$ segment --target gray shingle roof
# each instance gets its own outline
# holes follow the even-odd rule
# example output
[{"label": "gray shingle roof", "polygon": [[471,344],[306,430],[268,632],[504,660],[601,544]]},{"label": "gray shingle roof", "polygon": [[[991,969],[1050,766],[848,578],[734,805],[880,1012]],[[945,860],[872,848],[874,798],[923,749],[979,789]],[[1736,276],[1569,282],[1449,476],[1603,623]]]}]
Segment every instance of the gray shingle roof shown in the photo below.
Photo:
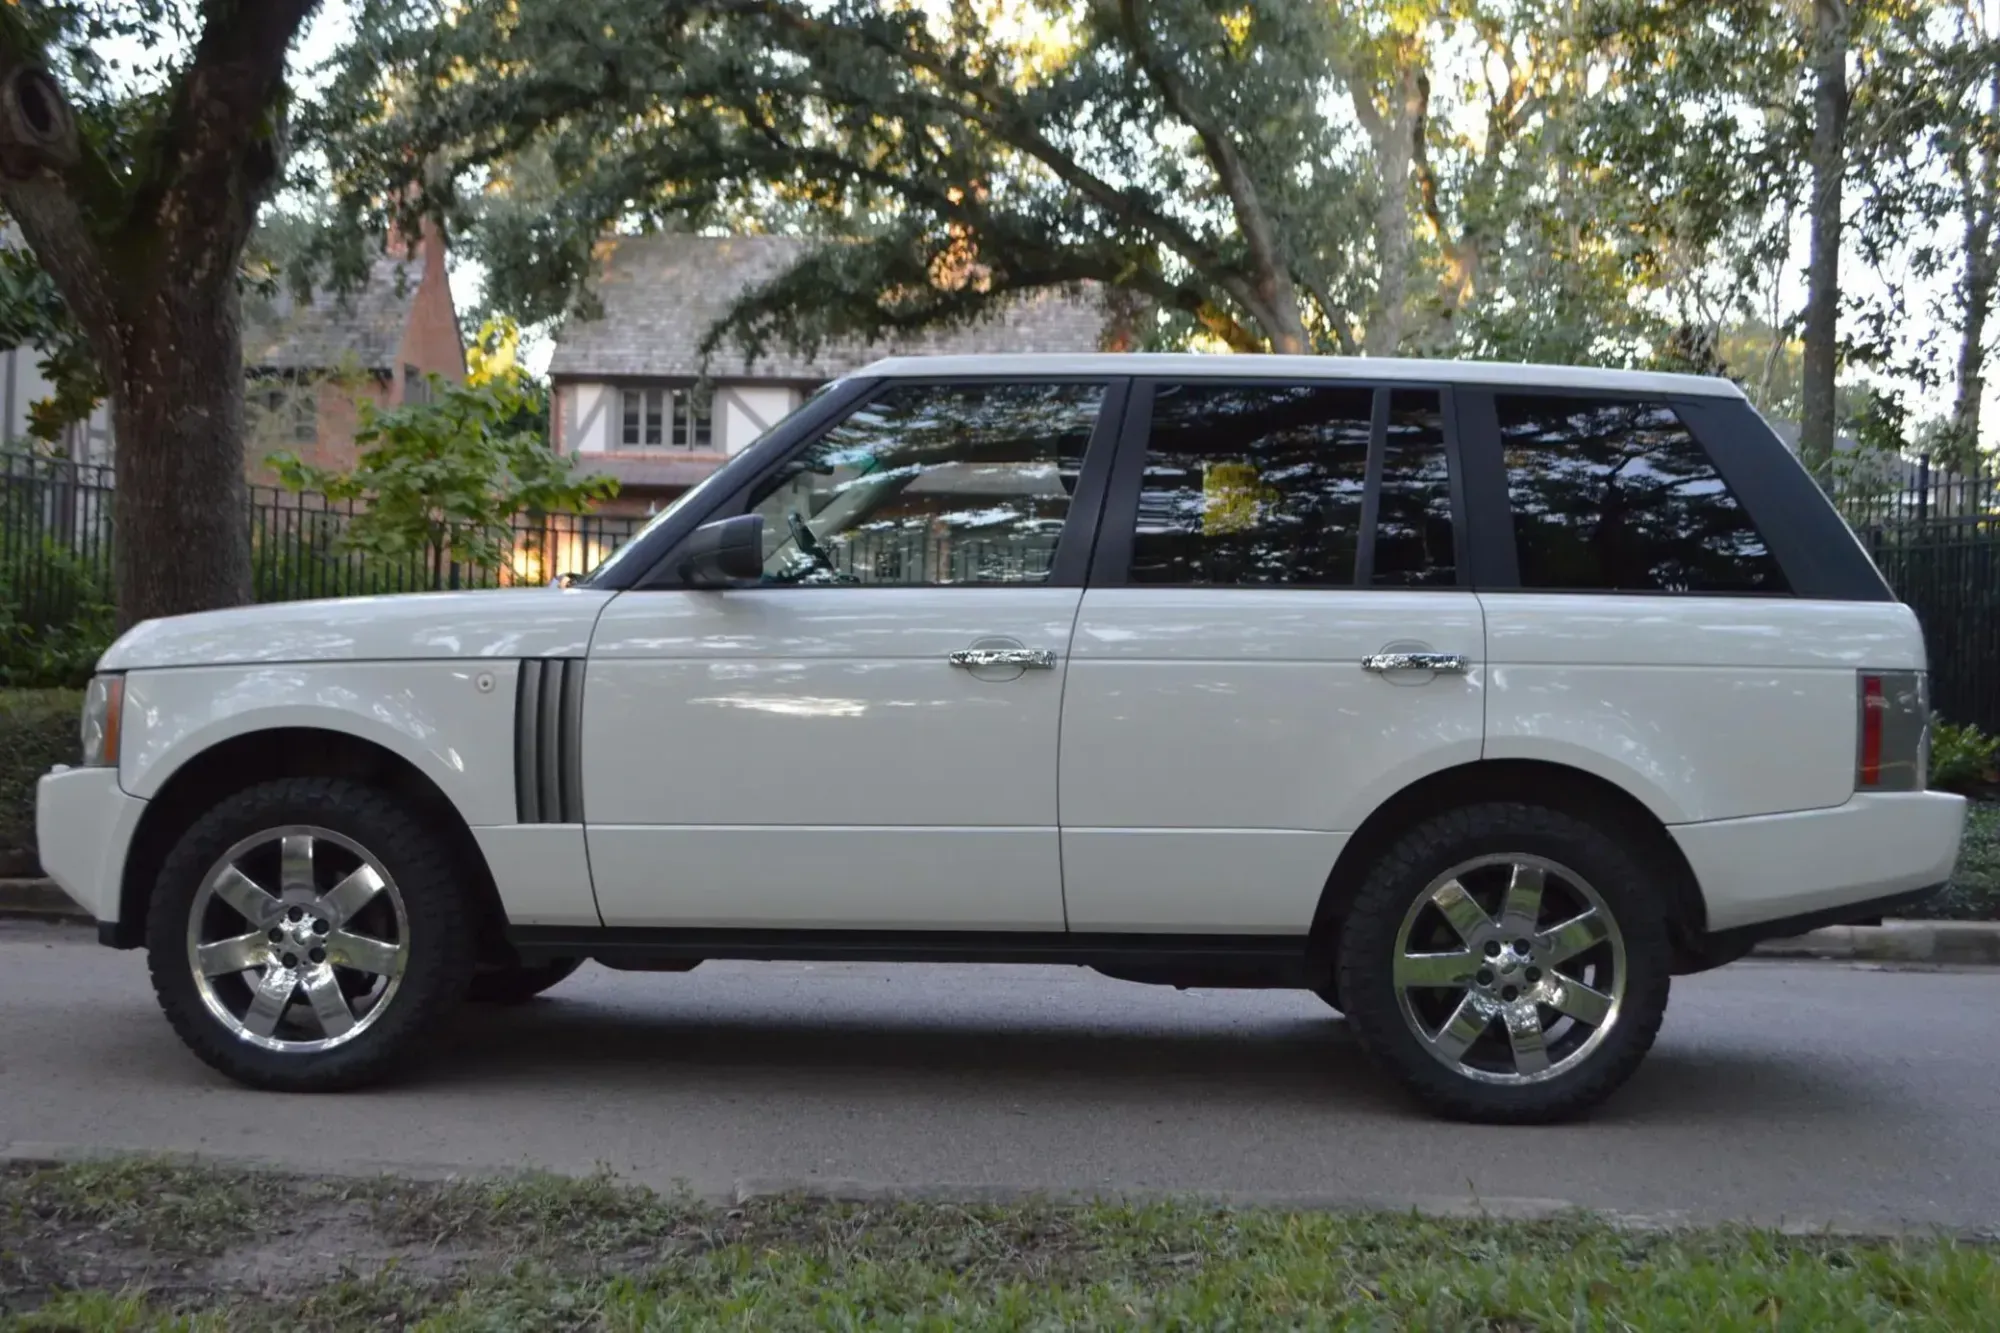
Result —
[{"label": "gray shingle roof", "polygon": [[314,292],[312,300],[300,305],[284,284],[270,297],[246,294],[244,302],[244,360],[250,368],[281,370],[335,369],[347,364],[366,371],[392,371],[405,334],[423,272],[422,260],[383,255],[375,260],[361,288],[342,298],[324,290]]},{"label": "gray shingle roof", "polygon": [[[705,237],[681,234],[610,238],[611,253],[596,291],[603,308],[599,318],[570,318],[558,334],[549,370],[554,375],[588,378],[594,375],[690,377],[703,373],[698,347],[706,331],[749,286],[776,276],[802,254],[809,242],[792,236]],[[1095,352],[1101,347],[1106,316],[1092,298],[1053,291],[1024,296],[988,320],[966,327],[876,346],[827,345],[808,359],[775,345],[746,368],[740,348],[725,344],[706,369],[714,377],[816,382],[830,379],[887,355]]]}]

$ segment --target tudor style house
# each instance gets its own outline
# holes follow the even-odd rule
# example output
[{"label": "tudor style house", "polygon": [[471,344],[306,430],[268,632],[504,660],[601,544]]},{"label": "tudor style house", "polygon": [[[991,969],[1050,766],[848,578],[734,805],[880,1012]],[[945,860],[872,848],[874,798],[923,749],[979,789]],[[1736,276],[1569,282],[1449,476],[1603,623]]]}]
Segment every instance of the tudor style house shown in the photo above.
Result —
[{"label": "tudor style house", "polygon": [[885,346],[833,345],[808,358],[775,346],[751,362],[733,345],[724,345],[705,366],[699,348],[704,335],[744,291],[784,271],[808,243],[793,237],[660,235],[608,238],[597,291],[603,309],[595,319],[568,319],[557,337],[550,364],[553,445],[588,471],[617,477],[621,494],[600,509],[605,514],[645,515],[690,487],[788,413],[819,385],[886,355],[1000,352],[1092,352],[1106,349],[1109,324],[1103,307],[1090,296],[1051,291],[1020,299],[987,322]]},{"label": "tudor style house", "polygon": [[448,280],[444,239],[435,226],[428,226],[414,251],[392,235],[385,254],[375,259],[362,286],[345,296],[317,290],[309,301],[299,303],[284,289],[269,297],[245,297],[244,355],[246,376],[245,462],[252,480],[272,480],[265,458],[285,450],[316,466],[345,470],[354,466],[360,401],[386,407],[423,399],[430,391],[430,375],[457,382],[465,376],[465,349]]}]

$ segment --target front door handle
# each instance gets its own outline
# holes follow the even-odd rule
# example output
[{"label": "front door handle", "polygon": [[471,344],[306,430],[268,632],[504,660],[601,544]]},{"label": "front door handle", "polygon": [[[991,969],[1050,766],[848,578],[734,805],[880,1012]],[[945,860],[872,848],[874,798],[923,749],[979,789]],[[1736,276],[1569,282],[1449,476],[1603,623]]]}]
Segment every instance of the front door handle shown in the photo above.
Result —
[{"label": "front door handle", "polygon": [[1429,652],[1384,652],[1368,655],[1361,659],[1361,666],[1366,671],[1377,673],[1396,671],[1415,670],[1454,673],[1465,673],[1471,664],[1464,654]]},{"label": "front door handle", "polygon": [[966,668],[1009,666],[1033,669],[1053,669],[1057,663],[1057,655],[1053,650],[1020,648],[1016,649],[971,649],[955,651],[949,654],[948,661],[952,666]]}]

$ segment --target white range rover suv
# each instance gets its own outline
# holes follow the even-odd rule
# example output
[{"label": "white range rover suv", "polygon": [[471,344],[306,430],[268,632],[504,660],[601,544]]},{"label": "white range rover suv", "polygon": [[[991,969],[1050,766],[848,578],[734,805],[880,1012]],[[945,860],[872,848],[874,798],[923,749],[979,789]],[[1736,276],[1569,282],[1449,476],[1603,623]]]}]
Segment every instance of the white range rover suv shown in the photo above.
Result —
[{"label": "white range rover suv", "polygon": [[611,968],[679,972],[710,958],[1068,963],[1173,986],[1306,988],[1345,1014],[1375,1060],[1441,1114],[1493,1121],[1545,1121],[1592,1105],[1632,1074],[1660,1028],[1672,976],[1725,964],[1763,938],[1887,912],[1944,882],[1956,857],[1964,803],[1925,789],[1929,720],[1921,631],[1811,480],[1732,384],[1716,379],[1550,367],[1279,357],[1031,356],[884,361],[831,386],[684,496],[595,571],[562,587],[268,605],[141,624],[107,652],[84,712],[85,763],[42,780],[40,856],[115,948],[147,948],[159,1003],[192,1051],[230,1077],[265,1089],[333,1089],[373,1081],[416,1050],[454,1003],[531,997],[591,958]]}]

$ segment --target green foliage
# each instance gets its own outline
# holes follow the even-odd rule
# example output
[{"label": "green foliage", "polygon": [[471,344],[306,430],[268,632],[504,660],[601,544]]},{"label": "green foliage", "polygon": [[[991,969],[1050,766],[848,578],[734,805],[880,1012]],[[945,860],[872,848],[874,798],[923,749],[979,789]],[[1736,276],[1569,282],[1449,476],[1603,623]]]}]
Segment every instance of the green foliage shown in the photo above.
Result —
[{"label": "green foliage", "polygon": [[50,444],[60,439],[68,426],[86,420],[108,392],[94,352],[51,278],[29,251],[0,250],[0,348],[32,347],[39,352],[38,369],[52,387],[51,395],[28,405],[29,435]]},{"label": "green foliage", "polygon": [[491,569],[510,552],[513,519],[520,513],[573,513],[616,492],[614,479],[573,475],[573,463],[548,449],[538,422],[542,414],[536,390],[517,368],[509,368],[460,385],[432,377],[432,398],[385,410],[364,401],[356,441],[361,451],[356,469],[345,474],[309,466],[290,454],[276,454],[269,460],[288,489],[319,491],[335,502],[362,502],[340,536],[339,550],[391,560],[416,556]]},{"label": "green foliage", "polygon": [[1908,914],[1920,919],[2000,921],[2000,803],[1974,800],[1969,809],[1957,863],[1944,890]]},{"label": "green foliage", "polygon": [[1745,0],[1712,20],[1702,6],[1562,3],[1327,6],[1310,0],[1260,0],[1227,12],[1200,0],[1035,6],[1027,15],[905,0],[639,5],[630,0],[473,0],[436,24],[385,0],[370,9],[320,123],[350,217],[430,207],[487,263],[491,299],[534,320],[572,309],[591,274],[590,249],[609,227],[721,225],[838,237],[746,297],[719,331],[748,348],[886,336],[980,319],[1012,292],[1094,281],[1145,304],[1140,346],[1208,341],[1242,349],[1424,351],[1613,362],[1643,360],[1663,321],[1642,297],[1686,290],[1718,246],[1754,231],[1785,128],[1735,135],[1732,98],[1762,105],[1797,67],[1793,26]]},{"label": "green foliage", "polygon": [[0,687],[82,686],[114,636],[114,612],[111,595],[97,570],[68,545],[47,537],[31,537],[0,553]]},{"label": "green foliage", "polygon": [[1931,741],[1930,786],[1949,791],[1963,791],[1991,783],[1995,778],[1996,762],[2000,762],[2000,738],[1989,736],[1973,724],[1954,724],[1940,720],[1934,722]]},{"label": "green foliage", "polygon": [[81,694],[71,690],[0,689],[0,877],[35,874],[35,787],[38,779],[56,763],[74,763],[78,758]]}]

